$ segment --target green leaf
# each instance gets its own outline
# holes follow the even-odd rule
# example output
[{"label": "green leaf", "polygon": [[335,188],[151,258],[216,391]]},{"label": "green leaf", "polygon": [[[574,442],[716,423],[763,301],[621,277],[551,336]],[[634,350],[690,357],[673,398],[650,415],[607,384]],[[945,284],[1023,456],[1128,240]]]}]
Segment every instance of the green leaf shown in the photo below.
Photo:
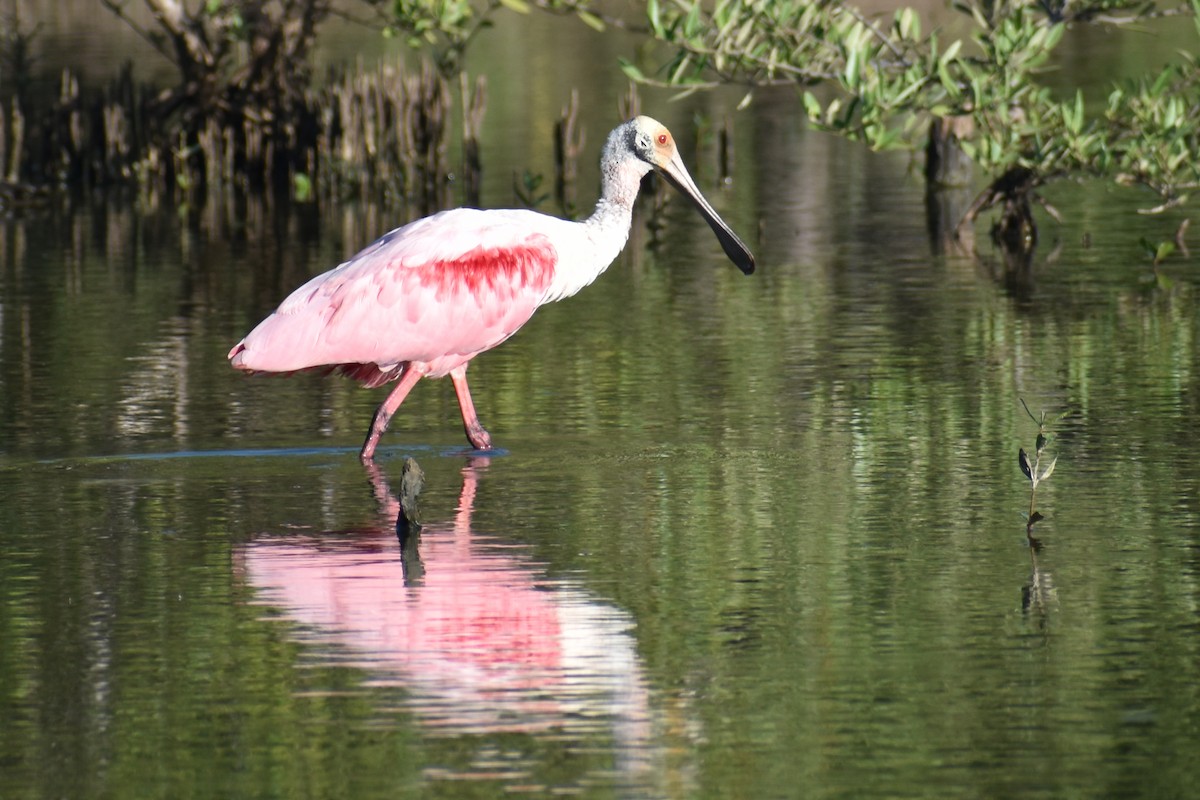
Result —
[{"label": "green leaf", "polygon": [[924,86],[924,78],[911,83],[891,99],[888,105],[894,108],[900,108],[910,97]]},{"label": "green leaf", "polygon": [[531,9],[528,3],[523,0],[498,0],[502,5],[510,9],[519,13],[525,14],[529,13]]},{"label": "green leaf", "polygon": [[1168,102],[1165,111],[1162,126],[1168,130],[1175,127],[1178,119],[1178,105],[1174,102]]},{"label": "green leaf", "polygon": [[1052,50],[1059,43],[1066,29],[1065,23],[1057,23],[1048,29],[1041,46],[1046,50]]},{"label": "green leaf", "polygon": [[951,75],[944,60],[939,60],[937,67],[938,71],[938,76],[942,86],[945,90],[947,95],[950,99],[957,100],[961,95],[961,90]]},{"label": "green leaf", "polygon": [[683,53],[672,70],[668,79],[671,84],[679,84],[684,82],[684,72],[691,66],[692,58],[691,53]]},{"label": "green leaf", "polygon": [[962,44],[961,40],[955,40],[942,54],[939,60],[942,64],[946,64],[957,56]]},{"label": "green leaf", "polygon": [[697,83],[688,86],[682,90],[671,96],[668,102],[673,103],[679,102],[699,92],[705,86],[701,83]]},{"label": "green leaf", "polygon": [[640,69],[630,61],[624,58],[619,58],[618,61],[620,68],[629,79],[635,82],[641,83],[647,80]]},{"label": "green leaf", "polygon": [[1077,134],[1082,130],[1084,117],[1084,104],[1082,90],[1077,90],[1075,101],[1073,109],[1068,112],[1064,105],[1064,123],[1070,133]]},{"label": "green leaf", "polygon": [[803,93],[803,102],[805,110],[810,120],[819,121],[821,117],[822,108],[820,103],[810,90]]},{"label": "green leaf", "polygon": [[876,150],[885,150],[897,146],[899,140],[897,134],[890,129],[881,126],[873,129],[872,134],[872,147]]},{"label": "green leaf", "polygon": [[836,130],[838,126],[837,117],[842,107],[842,103],[840,98],[833,98],[826,107],[825,111],[823,124]]},{"label": "green leaf", "polygon": [[1057,455],[1042,473],[1039,480],[1042,481],[1048,479],[1053,472],[1057,461]]},{"label": "green leaf", "polygon": [[602,19],[588,12],[580,10],[576,13],[580,20],[593,29],[601,33],[606,30],[606,25]]},{"label": "green leaf", "polygon": [[304,173],[296,173],[293,177],[293,195],[295,200],[302,203],[309,202],[312,198],[312,182],[308,175]]},{"label": "green leaf", "polygon": [[1172,75],[1170,69],[1163,69],[1150,87],[1150,95],[1155,98],[1163,93],[1171,79]]},{"label": "green leaf", "polygon": [[652,31],[656,38],[664,38],[664,34],[659,3],[658,0],[648,0],[647,5],[647,17]]},{"label": "green leaf", "polygon": [[683,33],[685,37],[691,39],[696,37],[701,31],[700,17],[701,11],[701,7],[700,3],[696,2],[691,7],[683,23]]},{"label": "green leaf", "polygon": [[843,80],[846,86],[852,90],[858,86],[859,81],[860,59],[860,49],[856,47],[850,47],[849,51],[846,58],[846,64],[843,73]]}]

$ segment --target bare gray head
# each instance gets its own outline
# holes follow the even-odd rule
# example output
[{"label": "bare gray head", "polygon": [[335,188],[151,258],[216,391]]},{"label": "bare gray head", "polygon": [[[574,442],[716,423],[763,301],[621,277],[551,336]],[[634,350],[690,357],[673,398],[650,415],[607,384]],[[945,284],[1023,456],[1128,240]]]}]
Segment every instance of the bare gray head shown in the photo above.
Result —
[{"label": "bare gray head", "polygon": [[720,217],[696,187],[680,157],[674,139],[665,126],[650,117],[638,116],[617,127],[609,136],[602,153],[601,168],[603,180],[602,195],[608,201],[632,205],[643,176],[652,169],[656,170],[692,202],[713,230],[727,255],[744,274],[751,274],[755,267],[754,258],[746,246]]}]

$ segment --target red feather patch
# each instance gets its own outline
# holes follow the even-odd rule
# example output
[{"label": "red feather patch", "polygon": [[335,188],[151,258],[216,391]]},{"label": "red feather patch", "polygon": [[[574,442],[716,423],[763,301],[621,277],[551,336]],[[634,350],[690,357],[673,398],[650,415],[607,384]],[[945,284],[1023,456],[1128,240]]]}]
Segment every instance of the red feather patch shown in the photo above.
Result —
[{"label": "red feather patch", "polygon": [[473,294],[500,292],[506,294],[525,290],[544,291],[553,278],[557,254],[549,240],[543,237],[535,237],[532,244],[519,246],[487,249],[477,248],[452,261],[443,261],[429,267],[423,282],[435,288],[439,299],[465,290]]}]

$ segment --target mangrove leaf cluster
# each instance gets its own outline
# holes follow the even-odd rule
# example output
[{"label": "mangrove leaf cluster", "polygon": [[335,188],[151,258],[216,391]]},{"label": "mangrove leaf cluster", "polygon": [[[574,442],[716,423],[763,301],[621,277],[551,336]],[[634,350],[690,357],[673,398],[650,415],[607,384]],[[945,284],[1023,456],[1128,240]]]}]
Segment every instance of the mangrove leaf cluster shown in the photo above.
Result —
[{"label": "mangrove leaf cluster", "polygon": [[1200,31],[1197,0],[1167,8],[1125,0],[1077,2],[1042,0],[958,0],[953,4],[970,31],[968,37],[952,38],[939,31],[923,32],[920,14],[907,6],[884,18],[871,17],[849,3],[745,0],[651,2],[647,10],[651,35],[672,46],[672,58],[651,76],[630,62],[624,68],[634,79],[692,90],[721,84],[794,85],[802,92],[807,115],[815,125],[880,149],[918,146],[931,120],[964,118],[955,129],[961,149],[994,180],[975,211],[996,202],[1018,200],[1021,206],[1039,185],[1064,177],[1100,177],[1143,187],[1154,195],[1154,211],[1178,205],[1200,184],[1200,166],[1194,156],[1200,143],[1200,64],[1187,52],[1157,71],[1115,84],[1102,103],[1086,103],[1082,90],[1062,95],[1041,81],[1041,71],[1070,28],[1087,24],[1119,28],[1171,15],[1186,19]]}]

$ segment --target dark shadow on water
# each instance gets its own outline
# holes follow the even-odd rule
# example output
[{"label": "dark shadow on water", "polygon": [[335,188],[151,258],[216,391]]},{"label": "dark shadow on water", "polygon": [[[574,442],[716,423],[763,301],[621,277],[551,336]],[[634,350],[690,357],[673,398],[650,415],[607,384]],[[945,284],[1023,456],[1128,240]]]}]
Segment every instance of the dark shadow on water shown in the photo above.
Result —
[{"label": "dark shadow on water", "polygon": [[[301,447],[205,450],[187,450],[151,453],[133,453],[45,459],[36,462],[48,465],[66,463],[97,464],[104,463],[219,458],[306,458],[318,456],[335,456],[339,458],[353,456],[356,461],[360,447],[332,447]],[[509,451],[500,447],[482,452],[459,446],[442,446],[405,444],[379,448],[376,454],[377,460],[386,463],[396,458],[414,454],[424,454],[434,458],[476,457],[499,458],[509,455]]]},{"label": "dark shadow on water", "polygon": [[998,285],[1021,307],[1028,307],[1038,299],[1037,282],[1039,271],[1052,267],[1060,258],[1063,247],[1063,241],[1056,241],[1050,252],[1040,259],[1036,259],[1037,251],[1035,247],[1025,250],[1007,250],[999,246],[989,254],[984,254],[976,250],[972,251],[975,261],[989,276]]}]

